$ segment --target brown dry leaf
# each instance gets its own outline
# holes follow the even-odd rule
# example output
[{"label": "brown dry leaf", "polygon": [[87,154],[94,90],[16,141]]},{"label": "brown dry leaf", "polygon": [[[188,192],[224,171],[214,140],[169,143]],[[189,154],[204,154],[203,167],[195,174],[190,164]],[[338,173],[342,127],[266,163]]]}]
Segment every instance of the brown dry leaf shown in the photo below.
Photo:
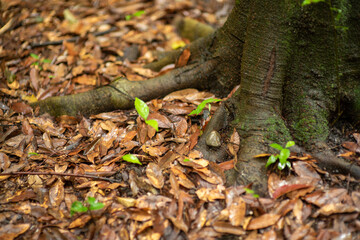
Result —
[{"label": "brown dry leaf", "polygon": [[118,203],[119,203],[125,207],[127,208],[132,207],[134,207],[136,203],[137,200],[133,198],[119,197],[116,198],[116,199]]},{"label": "brown dry leaf", "polygon": [[18,192],[17,192],[12,196],[6,199],[6,202],[20,202],[25,200],[34,199],[35,199],[36,195],[34,191],[31,189],[25,189]]},{"label": "brown dry leaf", "polygon": [[177,200],[179,193],[179,183],[176,178],[174,174],[171,171],[170,174],[169,180],[171,188],[169,192],[174,195],[174,196]]},{"label": "brown dry leaf", "polygon": [[132,67],[132,70],[136,73],[143,76],[148,78],[152,78],[156,76],[157,74],[157,73],[151,70],[146,68],[136,67]]},{"label": "brown dry leaf", "polygon": [[195,125],[194,125],[191,127],[192,129],[193,130],[191,135],[190,136],[190,146],[189,150],[192,150],[194,148],[198,141],[199,135],[200,137],[201,130]]},{"label": "brown dry leaf", "polygon": [[234,226],[227,222],[219,221],[216,222],[212,224],[212,225],[215,230],[216,231],[221,233],[237,235],[244,235],[246,232],[242,229],[244,228],[240,227]]},{"label": "brown dry leaf", "polygon": [[238,197],[238,198],[234,200],[228,208],[229,212],[229,219],[230,223],[234,226],[238,226],[242,225],[245,218],[246,210],[246,204],[242,198],[240,197]]},{"label": "brown dry leaf", "polygon": [[345,148],[353,152],[360,153],[360,147],[357,143],[353,142],[345,142],[341,145]]},{"label": "brown dry leaf", "polygon": [[29,229],[31,225],[27,223],[23,223],[25,224],[10,224],[4,225],[0,227],[0,239],[9,240],[15,239],[16,238],[20,235],[24,233]]},{"label": "brown dry leaf", "polygon": [[174,225],[174,226],[183,231],[186,233],[187,233],[189,228],[186,224],[183,219],[179,219],[171,216],[169,218]]},{"label": "brown dry leaf", "polygon": [[199,92],[199,91],[195,89],[190,88],[188,89],[180,90],[169,94],[163,98],[164,101],[168,101],[179,100],[185,102],[198,104],[202,101],[209,98],[213,98],[216,97],[212,94],[207,92]]},{"label": "brown dry leaf", "polygon": [[266,213],[268,214],[264,214],[259,217],[255,218],[252,218],[249,224],[246,229],[247,230],[252,230],[265,228],[275,224],[280,218],[281,216],[277,214]]},{"label": "brown dry leaf", "polygon": [[271,156],[272,155],[267,153],[264,153],[260,154],[253,156],[255,158],[262,158]]},{"label": "brown dry leaf", "polygon": [[130,211],[129,209],[130,217],[131,219],[137,221],[143,222],[151,220],[152,216],[151,215],[148,211],[140,209],[131,209]]},{"label": "brown dry leaf", "polygon": [[75,228],[79,228],[83,227],[91,220],[91,216],[86,214],[83,215],[77,218],[73,221],[72,221],[68,227],[70,229]]},{"label": "brown dry leaf", "polygon": [[303,225],[299,227],[298,227],[293,233],[290,238],[291,239],[297,240],[306,239],[317,239],[315,230],[308,225]]},{"label": "brown dry leaf", "polygon": [[150,155],[151,156],[155,157],[159,157],[163,155],[164,153],[168,151],[168,148],[166,147],[161,146],[159,147],[153,147],[145,145],[142,145],[141,149],[146,153]]},{"label": "brown dry leaf", "polygon": [[148,119],[153,119],[157,121],[158,123],[159,128],[171,128],[172,126],[172,124],[168,118],[162,114],[161,114],[157,112],[153,113],[150,113],[148,117]]},{"label": "brown dry leaf", "polygon": [[183,161],[186,159],[181,159],[181,157],[178,161],[181,165],[190,167],[195,168],[204,168],[208,166],[209,165],[209,161],[204,159],[190,159],[190,161]]},{"label": "brown dry leaf", "polygon": [[178,166],[172,166],[171,168],[171,172],[176,176],[179,183],[181,185],[188,189],[196,188],[195,187],[195,186],[187,177],[183,172],[185,170]]},{"label": "brown dry leaf", "polygon": [[9,168],[11,164],[11,163],[8,156],[5,153],[1,152],[0,153],[0,169],[5,170]]},{"label": "brown dry leaf", "polygon": [[189,59],[191,55],[190,49],[189,48],[185,48],[179,57],[176,63],[175,67],[177,68],[185,66],[188,62]]},{"label": "brown dry leaf", "polygon": [[176,136],[180,138],[184,137],[187,131],[188,127],[188,126],[187,122],[185,118],[181,118],[179,122],[174,123],[175,126]]},{"label": "brown dry leaf", "polygon": [[32,112],[32,108],[30,106],[23,102],[16,102],[12,104],[10,108],[15,112],[18,113],[20,113],[24,115],[28,114]]},{"label": "brown dry leaf", "polygon": [[165,209],[169,203],[173,201],[173,199],[164,196],[158,195],[145,195],[136,199],[135,206],[138,208],[146,210],[154,210]]},{"label": "brown dry leaf", "polygon": [[95,86],[97,81],[95,76],[89,75],[81,75],[72,79],[73,82],[76,83],[84,85]]},{"label": "brown dry leaf", "polygon": [[300,161],[294,161],[292,165],[297,175],[301,177],[305,177],[317,179],[321,180],[321,178],[320,176],[311,165],[306,162]]},{"label": "brown dry leaf", "polygon": [[228,160],[230,161],[223,162],[218,164],[219,167],[224,170],[229,170],[234,168],[235,161],[233,160]]},{"label": "brown dry leaf", "polygon": [[360,209],[357,208],[349,204],[337,203],[332,203],[322,206],[314,215],[314,217],[318,217],[320,215],[328,216],[333,214],[342,213],[352,213],[356,212],[359,213],[360,211]]},{"label": "brown dry leaf", "polygon": [[320,207],[333,203],[339,203],[344,201],[348,196],[347,191],[346,189],[338,188],[339,189],[333,188],[335,189],[324,190],[326,191],[320,191],[320,190],[310,194],[305,197],[304,200],[317,206]]},{"label": "brown dry leaf", "polygon": [[33,68],[31,68],[30,73],[30,81],[33,88],[36,94],[38,92],[39,88],[39,79],[37,69]]},{"label": "brown dry leaf", "polygon": [[50,204],[54,207],[59,207],[61,202],[64,200],[64,184],[62,180],[58,179],[53,185],[50,189],[49,192],[49,196]]},{"label": "brown dry leaf", "polygon": [[225,199],[224,189],[226,189],[223,186],[219,185],[218,186],[216,189],[202,188],[198,189],[196,192],[198,198],[206,202],[212,202],[216,200],[217,199]]},{"label": "brown dry leaf", "polygon": [[238,133],[235,128],[234,128],[233,132],[230,138],[230,141],[227,145],[230,153],[234,156],[236,156],[238,151],[240,147],[240,137]]},{"label": "brown dry leaf", "polygon": [[54,124],[54,123],[50,118],[44,117],[35,117],[33,118],[28,118],[30,124],[34,125],[42,131],[45,132],[49,133],[51,136],[62,137],[63,137],[63,134],[62,134],[65,130],[62,126],[58,126]]},{"label": "brown dry leaf", "polygon": [[150,162],[152,163],[149,163],[146,169],[146,173],[147,177],[152,185],[157,188],[160,189],[164,186],[164,182],[165,182],[163,174],[161,169],[157,164]]},{"label": "brown dry leaf", "polygon": [[206,181],[213,184],[223,184],[224,182],[222,177],[212,171],[211,171],[207,168],[197,168],[192,170],[199,175],[200,177]]}]

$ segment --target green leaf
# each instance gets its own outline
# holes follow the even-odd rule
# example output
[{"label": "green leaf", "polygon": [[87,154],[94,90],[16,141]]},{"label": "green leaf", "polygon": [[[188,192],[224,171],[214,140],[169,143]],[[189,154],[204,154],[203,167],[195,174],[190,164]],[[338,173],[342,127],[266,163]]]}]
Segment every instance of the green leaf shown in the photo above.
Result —
[{"label": "green leaf", "polygon": [[135,107],[139,115],[145,120],[147,120],[147,118],[149,114],[149,108],[145,102],[138,98],[135,98]]},{"label": "green leaf", "polygon": [[33,54],[35,53],[30,53],[30,56],[33,58],[38,60],[39,59],[40,59],[39,55]]},{"label": "green leaf", "polygon": [[245,192],[249,194],[254,194],[254,190],[248,188],[244,188]]},{"label": "green leaf", "polygon": [[287,160],[290,155],[290,150],[285,148],[281,150],[279,155],[279,159],[280,163],[285,164]]},{"label": "green leaf", "polygon": [[271,147],[280,151],[284,148],[280,145],[275,143],[271,143],[273,144],[270,144],[270,148]]},{"label": "green leaf", "polygon": [[138,17],[144,14],[146,12],[143,10],[141,10],[136,12],[132,15],[135,17]]},{"label": "green leaf", "polygon": [[290,170],[292,168],[291,165],[292,164],[288,161],[286,161],[286,164]]},{"label": "green leaf", "polygon": [[89,205],[89,209],[92,210],[98,210],[103,208],[104,206],[104,204],[100,202],[97,202],[95,198],[93,197],[88,197],[88,200],[87,201]]},{"label": "green leaf", "polygon": [[259,198],[259,195],[257,194],[253,194],[254,199],[255,198]]},{"label": "green leaf", "polygon": [[124,161],[127,161],[128,162],[137,164],[142,165],[142,164],[136,156],[131,154],[127,154],[122,157]]},{"label": "green leaf", "polygon": [[74,203],[73,201],[70,211],[71,216],[75,213],[80,212],[84,212],[88,211],[88,208],[84,206],[81,202],[77,201],[75,201]]},{"label": "green leaf", "polygon": [[35,155],[38,156],[39,154],[35,152],[29,152],[28,155],[31,156]]},{"label": "green leaf", "polygon": [[192,161],[190,159],[186,158],[182,161],[185,162],[187,162]]},{"label": "green leaf", "polygon": [[275,156],[273,155],[271,155],[268,160],[265,167],[267,168],[268,166],[276,162],[277,159],[279,155]]},{"label": "green leaf", "polygon": [[46,63],[51,63],[51,60],[49,59],[42,59],[41,62]]},{"label": "green leaf", "polygon": [[132,16],[133,15],[126,15],[125,18],[126,22],[127,21],[131,20]]},{"label": "green leaf", "polygon": [[156,120],[152,119],[150,120],[145,120],[145,123],[149,125],[155,129],[157,131],[159,131],[158,126],[158,122]]},{"label": "green leaf", "polygon": [[286,148],[287,148],[291,147],[295,145],[295,142],[293,141],[288,141],[285,147]]},{"label": "green leaf", "polygon": [[279,170],[283,170],[286,166],[286,164],[284,163],[279,162],[278,164],[278,168]]},{"label": "green leaf", "polygon": [[222,101],[221,99],[215,99],[209,98],[211,99],[207,99],[201,102],[196,109],[192,111],[189,115],[199,115],[205,107],[207,103],[210,103]]},{"label": "green leaf", "polygon": [[325,2],[325,0],[304,0],[301,6],[312,4],[312,3]]}]

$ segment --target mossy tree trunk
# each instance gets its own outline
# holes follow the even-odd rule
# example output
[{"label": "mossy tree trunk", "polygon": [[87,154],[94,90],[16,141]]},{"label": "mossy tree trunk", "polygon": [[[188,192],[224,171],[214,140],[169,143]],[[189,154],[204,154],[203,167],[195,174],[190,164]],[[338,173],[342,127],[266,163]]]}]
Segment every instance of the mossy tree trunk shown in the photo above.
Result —
[{"label": "mossy tree trunk", "polygon": [[[188,47],[192,53],[189,65],[159,78],[152,79],[142,83],[149,95],[141,93],[141,87],[122,86],[120,91],[132,97],[141,95],[145,100],[154,97],[151,93],[158,92],[164,94],[177,88],[189,87],[194,85],[200,88],[205,86],[216,93],[225,96],[236,84],[241,86],[230,99],[222,104],[199,141],[198,147],[210,160],[222,160],[227,151],[222,148],[216,150],[207,146],[204,140],[211,130],[221,131],[230,137],[231,129],[236,128],[241,137],[241,143],[238,162],[235,170],[228,172],[229,183],[247,184],[252,183],[257,192],[266,193],[267,178],[264,160],[253,159],[254,155],[268,151],[268,144],[274,142],[282,144],[289,140],[295,140],[297,144],[304,147],[318,157],[321,164],[347,171],[360,179],[360,168],[337,159],[327,146],[326,141],[329,134],[329,122],[337,117],[340,109],[340,97],[346,96],[348,101],[352,101],[356,95],[360,95],[359,72],[359,49],[360,45],[359,28],[360,5],[356,0],[340,0],[336,2],[322,2],[301,7],[301,1],[245,0],[237,0],[235,6],[223,27],[206,37],[197,40]],[[175,59],[182,51],[170,53],[169,58],[148,66],[157,69]],[[331,8],[342,9],[343,16],[336,21],[336,15]],[[350,27],[347,31],[336,30],[337,25]],[[153,90],[149,82],[154,83],[159,82]],[[356,86],[354,92],[351,85]]]}]

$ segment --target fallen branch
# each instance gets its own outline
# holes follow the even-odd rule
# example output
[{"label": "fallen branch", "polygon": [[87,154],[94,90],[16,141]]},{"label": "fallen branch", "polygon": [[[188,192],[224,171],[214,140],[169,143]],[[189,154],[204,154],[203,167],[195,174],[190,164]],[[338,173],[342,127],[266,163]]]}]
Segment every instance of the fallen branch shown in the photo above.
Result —
[{"label": "fallen branch", "polygon": [[0,173],[0,176],[8,176],[27,175],[50,175],[61,176],[80,177],[88,178],[105,181],[112,182],[120,183],[121,181],[109,178],[97,176],[86,174],[81,174],[67,173],[49,172],[10,172],[6,173]]}]

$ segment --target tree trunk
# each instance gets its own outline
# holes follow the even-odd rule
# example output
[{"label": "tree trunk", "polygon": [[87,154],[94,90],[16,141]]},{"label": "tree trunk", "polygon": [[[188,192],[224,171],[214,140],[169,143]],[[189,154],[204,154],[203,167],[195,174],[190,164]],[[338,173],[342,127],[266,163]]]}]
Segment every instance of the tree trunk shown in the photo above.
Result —
[{"label": "tree trunk", "polygon": [[[123,96],[141,97],[145,100],[155,97],[154,93],[165,94],[176,89],[189,87],[194,85],[199,88],[209,88],[214,92],[222,96],[226,95],[234,86],[240,84],[239,88],[228,101],[224,102],[208,126],[197,146],[209,160],[218,161],[226,158],[226,148],[215,149],[207,146],[204,139],[213,130],[221,131],[228,136],[235,127],[241,137],[241,144],[236,168],[228,172],[228,184],[247,184],[254,183],[253,187],[257,192],[265,194],[267,186],[267,172],[264,159],[253,159],[254,154],[268,152],[269,143],[283,144],[292,139],[299,145],[312,152],[322,166],[343,170],[360,179],[360,168],[335,157],[325,143],[330,133],[329,122],[337,118],[341,109],[340,100],[345,98],[356,110],[360,109],[359,58],[360,35],[359,26],[360,4],[357,0],[341,1],[334,3],[326,2],[301,6],[301,1],[245,0],[237,0],[235,6],[223,27],[208,36],[197,40],[188,47],[192,53],[189,65],[166,75],[140,83],[125,83],[114,86]],[[174,51],[168,58],[148,66],[158,69],[180,55],[182,51]],[[109,105],[128,108],[130,104],[121,99]],[[337,19],[334,8],[342,9],[342,15]],[[346,31],[337,30],[338,26],[346,26],[350,29]],[[229,141],[225,136],[223,143]]]}]

